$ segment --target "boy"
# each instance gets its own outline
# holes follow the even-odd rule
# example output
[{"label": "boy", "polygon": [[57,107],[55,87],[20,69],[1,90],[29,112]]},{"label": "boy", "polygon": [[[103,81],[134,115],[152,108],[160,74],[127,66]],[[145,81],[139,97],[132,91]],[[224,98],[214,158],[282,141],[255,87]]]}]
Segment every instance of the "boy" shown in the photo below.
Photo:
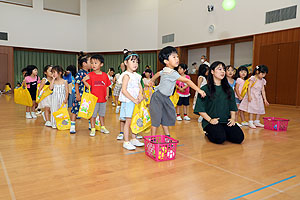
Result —
[{"label": "boy", "polygon": [[104,118],[106,110],[106,102],[109,96],[109,87],[111,83],[106,73],[101,71],[101,67],[103,67],[104,61],[104,60],[103,56],[99,55],[93,55],[91,58],[91,64],[93,71],[83,78],[83,82],[87,88],[91,88],[91,93],[97,97],[98,97],[97,103],[95,107],[94,112],[91,119],[91,129],[90,136],[95,136],[95,123],[97,115],[98,114],[99,114],[101,126],[101,132],[107,134],[110,132],[105,128],[104,123]]},{"label": "boy", "polygon": [[157,129],[160,125],[162,125],[165,135],[170,136],[169,130],[168,126],[174,126],[176,119],[176,111],[174,106],[169,97],[172,95],[177,80],[186,83],[187,85],[195,90],[203,97],[205,96],[205,92],[196,86],[191,80],[184,77],[179,74],[179,73],[173,69],[178,66],[179,60],[177,51],[174,47],[168,46],[164,48],[159,52],[159,61],[165,66],[162,71],[156,73],[151,79],[149,84],[151,88],[154,84],[154,82],[159,76],[161,77],[160,84],[155,88],[155,92],[152,95],[150,103],[151,127],[151,135],[156,135]]},{"label": "boy", "polygon": [[80,106],[81,96],[83,95],[84,85],[82,81],[83,78],[87,75],[89,70],[90,70],[90,58],[87,56],[83,56],[78,59],[78,63],[80,67],[82,67],[78,72],[75,77],[75,94],[76,92],[75,98],[72,105],[71,113],[71,121],[70,134],[74,134],[76,133],[75,126],[76,120],[79,110]]}]

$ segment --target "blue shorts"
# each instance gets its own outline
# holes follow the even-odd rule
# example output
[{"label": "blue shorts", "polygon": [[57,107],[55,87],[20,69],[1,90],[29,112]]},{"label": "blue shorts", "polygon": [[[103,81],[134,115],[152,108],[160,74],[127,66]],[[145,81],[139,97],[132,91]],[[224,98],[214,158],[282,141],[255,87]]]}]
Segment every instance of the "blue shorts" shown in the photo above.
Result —
[{"label": "blue shorts", "polygon": [[120,119],[121,121],[125,121],[127,117],[128,118],[132,118],[133,113],[135,105],[132,101],[128,101],[130,102],[122,102],[121,104],[120,115]]},{"label": "blue shorts", "polygon": [[235,100],[236,104],[240,104],[241,102],[242,101],[237,98],[235,98]]}]

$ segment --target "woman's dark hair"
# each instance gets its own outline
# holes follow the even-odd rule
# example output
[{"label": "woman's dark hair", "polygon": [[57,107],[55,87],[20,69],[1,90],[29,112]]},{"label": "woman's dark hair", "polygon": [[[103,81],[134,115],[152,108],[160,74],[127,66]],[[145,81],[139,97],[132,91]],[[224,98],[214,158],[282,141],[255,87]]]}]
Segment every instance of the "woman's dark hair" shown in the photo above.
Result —
[{"label": "woman's dark hair", "polygon": [[165,67],[166,63],[165,65],[164,60],[169,60],[169,56],[173,53],[178,53],[176,49],[177,48],[175,48],[171,46],[168,46],[166,47],[161,50],[160,51],[158,56],[159,58],[159,60]]},{"label": "woman's dark hair", "polygon": [[244,66],[242,66],[238,68],[236,75],[237,78],[240,78],[240,74],[238,74],[242,71],[246,71],[247,75],[246,73],[245,80],[248,79],[249,73],[248,68]]},{"label": "woman's dark hair", "polygon": [[81,69],[82,67],[82,66],[84,62],[87,63],[90,56],[88,55],[84,55],[81,51],[81,54],[78,59],[78,64]]},{"label": "woman's dark hair", "polygon": [[[225,72],[225,65],[224,63],[220,61],[215,61],[217,62],[212,63],[210,67],[208,76],[207,81],[207,85],[210,92],[209,96],[208,94],[209,99],[213,99],[216,91],[213,75],[211,71],[214,71],[216,67],[218,67],[220,64],[223,68]],[[223,91],[227,94],[227,98],[230,99],[231,99],[232,91],[232,89],[228,82],[226,77],[224,76],[225,77],[221,80],[221,84]]]},{"label": "woman's dark hair", "polygon": [[75,77],[77,72],[76,66],[72,65],[69,65],[66,69],[66,71],[70,71],[73,77]]},{"label": "woman's dark hair", "polygon": [[43,73],[46,78],[45,72],[46,73],[49,68],[53,66],[51,65],[46,65],[43,70]]},{"label": "woman's dark hair", "polygon": [[[132,51],[129,51],[126,49],[123,50],[124,56],[123,61],[127,61],[130,60],[128,59],[133,60],[137,59],[138,63],[140,63],[140,60],[138,54]],[[124,64],[126,67],[125,63]]]},{"label": "woman's dark hair", "polygon": [[[152,70],[151,69],[147,69],[146,68],[145,73],[149,73],[150,74],[150,78],[152,78]],[[145,75],[145,77],[146,77],[146,76]]]},{"label": "woman's dark hair", "polygon": [[187,70],[183,73],[188,74],[188,66],[185,64],[182,63],[178,65],[178,70],[180,66],[183,70]]},{"label": "woman's dark hair", "polygon": [[254,75],[261,73],[266,73],[267,75],[268,71],[268,67],[264,65],[259,65],[257,66],[256,66],[253,72],[253,76]]},{"label": "woman's dark hair", "polygon": [[209,70],[209,66],[205,64],[201,64],[199,67],[198,72],[198,76],[202,76],[206,78],[207,78],[206,72]]},{"label": "woman's dark hair", "polygon": [[53,69],[51,70],[53,74],[53,71],[55,71],[59,74],[61,71],[61,78],[63,78],[64,71],[62,67],[58,65],[55,66],[51,68]]},{"label": "woman's dark hair", "polygon": [[33,70],[38,68],[34,65],[28,65],[26,68],[26,72],[27,70],[26,75],[26,76],[30,76],[31,75]]}]

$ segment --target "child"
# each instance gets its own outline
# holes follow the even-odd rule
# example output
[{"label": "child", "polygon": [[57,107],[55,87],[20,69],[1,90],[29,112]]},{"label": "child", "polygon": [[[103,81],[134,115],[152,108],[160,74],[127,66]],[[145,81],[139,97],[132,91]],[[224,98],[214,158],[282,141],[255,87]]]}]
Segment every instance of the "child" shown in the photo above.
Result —
[{"label": "child", "polygon": [[75,99],[75,78],[74,78],[76,75],[77,71],[75,66],[73,65],[69,65],[66,69],[66,71],[63,77],[63,79],[68,81],[69,89],[68,107],[68,108],[72,107],[74,99]]},{"label": "child", "polygon": [[127,68],[127,70],[123,73],[120,81],[122,82],[122,88],[119,99],[122,103],[121,102],[120,120],[124,125],[124,137],[123,148],[130,150],[135,150],[137,145],[139,147],[144,146],[144,144],[137,140],[135,135],[131,133],[132,138],[129,142],[129,134],[131,131],[130,127],[131,123],[131,120],[135,104],[139,104],[141,102],[143,97],[142,93],[141,76],[136,71],[138,67],[139,60],[139,56],[135,52],[129,51],[124,51],[124,63]]},{"label": "child", "polygon": [[236,80],[234,79],[235,71],[234,67],[230,65],[229,65],[227,66],[226,67],[226,77],[229,84],[232,88],[234,91],[235,83],[236,85]]},{"label": "child", "polygon": [[[109,68],[108,74],[107,74],[109,79],[111,83],[109,87],[109,98],[112,94],[112,90],[114,82],[115,71],[114,68]],[[116,106],[116,105],[112,99],[112,106]]]},{"label": "child", "polygon": [[104,60],[103,56],[99,55],[93,55],[90,60],[91,60],[91,64],[93,71],[94,72],[91,72],[83,78],[83,82],[87,88],[91,88],[91,93],[97,97],[98,97],[97,103],[95,107],[94,112],[91,119],[91,129],[90,136],[95,136],[96,131],[95,129],[95,125],[97,114],[99,114],[100,121],[101,125],[101,127],[100,131],[103,133],[107,134],[110,132],[105,128],[104,115],[105,117],[106,107],[106,101],[108,100],[109,94],[109,87],[111,83],[107,74],[106,73],[101,71],[101,67],[103,67],[104,61]]},{"label": "child", "polygon": [[[248,77],[249,71],[248,73],[248,69],[244,66],[242,66],[238,68],[237,73],[237,77],[238,77],[236,81],[235,89],[235,98],[238,109],[239,107],[239,106],[243,98],[241,95],[242,89],[244,85],[245,81]],[[238,110],[237,116],[237,120],[239,115],[240,115],[242,122],[241,124],[237,123],[240,126],[248,126],[248,122],[245,121],[244,111]]]},{"label": "child", "polygon": [[199,92],[199,94],[203,97],[205,96],[205,92],[204,92],[194,84],[191,80],[181,76],[173,69],[179,65],[179,60],[177,51],[174,47],[168,46],[164,48],[159,52],[159,61],[165,66],[162,71],[155,74],[149,82],[149,86],[152,87],[156,79],[161,76],[160,84],[156,87],[154,92],[151,98],[150,105],[151,125],[151,135],[156,135],[157,129],[161,124],[165,134],[170,136],[168,126],[174,126],[176,121],[176,111],[174,106],[169,97],[172,95],[175,85],[177,80],[185,83],[193,89]]},{"label": "child", "polygon": [[[81,97],[84,91],[84,84],[82,81],[83,78],[87,75],[89,70],[90,70],[90,60],[89,56],[80,56],[78,60],[79,67],[81,67],[81,68],[78,72],[75,77],[75,90],[76,94],[75,97],[71,111],[71,123],[70,134],[75,134],[76,132],[75,126],[76,120],[80,106]],[[88,91],[87,87],[86,89],[86,93]]]},{"label": "child", "polygon": [[[63,74],[64,72],[61,66],[54,66],[51,71],[52,73],[52,80],[50,84],[50,89],[54,91],[53,92],[51,95],[51,113],[52,113],[56,112],[62,105],[63,104],[67,104],[68,100],[68,93],[69,95],[68,89],[68,85],[67,81],[63,79]],[[52,128],[56,128],[56,122],[53,115],[51,114],[51,124]]]},{"label": "child", "polygon": [[[200,88],[207,84],[207,78],[209,71],[209,66],[205,64],[201,64],[199,67],[198,72],[198,77],[197,84],[199,88]],[[194,97],[193,104],[193,110],[195,107],[196,101],[198,96],[198,92],[196,92]],[[199,116],[198,121],[199,123],[202,122],[203,118],[202,116]]]},{"label": "child", "polygon": [[[260,65],[255,68],[253,72],[253,76],[250,77],[248,90],[245,96],[240,105],[239,109],[246,112],[250,113],[249,127],[252,128],[260,127],[264,127],[264,125],[260,123],[260,115],[265,114],[265,112],[264,103],[267,107],[269,104],[266,98],[266,94],[265,89],[266,81],[264,78],[268,72],[268,67],[264,65]],[[253,123],[253,115],[256,114],[256,119]]]},{"label": "child", "polygon": [[35,102],[36,100],[36,96],[37,86],[39,82],[40,84],[40,78],[37,76],[38,72],[37,67],[33,65],[28,65],[26,69],[26,72],[27,70],[26,76],[23,82],[23,84],[24,88],[26,83],[27,88],[29,91],[33,102],[33,106],[31,107],[26,106],[26,118],[29,119],[36,119],[37,117],[35,112],[34,112],[36,104]]},{"label": "child", "polygon": [[118,81],[121,75],[125,70],[126,69],[124,63],[121,63],[119,67],[118,66],[119,71],[120,72],[116,74],[114,78],[115,86],[113,93],[113,95],[115,98],[115,105],[117,106],[116,109],[116,114],[118,114],[120,110],[121,106],[119,106],[119,97],[122,87],[122,83],[121,85]]},{"label": "child", "polygon": [[[50,115],[51,99],[51,95],[50,95],[45,98],[38,104],[38,108],[40,109],[45,108],[45,110],[42,114],[45,121],[45,126],[51,127],[52,125],[50,121]],[[50,65],[46,65],[43,70],[44,76],[42,80],[39,88],[38,92],[39,96],[41,91],[45,85],[50,85],[50,83],[52,80],[52,66]]]},{"label": "child", "polygon": [[[182,119],[180,115],[180,108],[183,104],[184,117],[183,119],[187,121],[190,121],[190,119],[187,114],[187,108],[189,104],[190,89],[187,84],[184,83],[179,81],[176,81],[176,84],[177,92],[179,95],[179,99],[177,105],[177,118],[175,118],[179,121],[182,121]],[[178,72],[181,76],[190,80],[191,79],[190,76],[187,75],[187,71],[188,67],[186,64],[179,64],[178,68]]]},{"label": "child", "polygon": [[146,98],[151,98],[152,92],[151,88],[150,90],[151,87],[149,87],[149,83],[152,77],[152,70],[150,69],[146,69],[144,75],[145,77],[143,78],[144,88],[144,92],[148,91],[149,96],[146,95]]}]

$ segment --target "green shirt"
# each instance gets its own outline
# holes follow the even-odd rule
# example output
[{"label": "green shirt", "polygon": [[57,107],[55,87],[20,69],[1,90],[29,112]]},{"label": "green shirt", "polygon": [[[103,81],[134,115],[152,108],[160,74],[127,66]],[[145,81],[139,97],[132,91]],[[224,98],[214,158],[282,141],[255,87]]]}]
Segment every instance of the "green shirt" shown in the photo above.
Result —
[{"label": "green shirt", "polygon": [[[210,93],[207,85],[206,85],[201,88],[206,93],[206,97],[202,99],[200,95],[198,95],[196,103],[194,110],[194,113],[199,114],[199,112],[205,112],[212,118],[220,118],[218,123],[228,123],[228,119],[232,118],[231,117],[230,111],[237,111],[237,107],[235,102],[235,98],[233,89],[231,87],[231,99],[227,99],[227,94],[223,91],[222,86],[215,86],[216,90],[213,99],[209,99]],[[203,129],[210,123],[204,119],[203,118],[202,125]]]}]

